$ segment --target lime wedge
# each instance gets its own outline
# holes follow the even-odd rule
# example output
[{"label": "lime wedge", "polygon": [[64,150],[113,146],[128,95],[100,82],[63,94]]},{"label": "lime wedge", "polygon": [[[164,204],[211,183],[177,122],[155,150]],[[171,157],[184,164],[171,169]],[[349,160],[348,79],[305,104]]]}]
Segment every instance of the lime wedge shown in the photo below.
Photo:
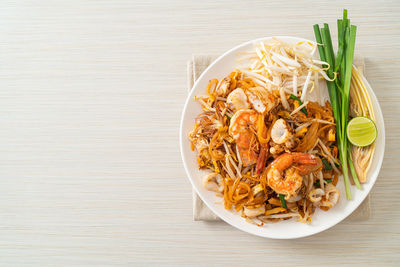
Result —
[{"label": "lime wedge", "polygon": [[362,147],[365,146],[371,145],[376,140],[377,134],[377,129],[375,123],[370,119],[366,117],[356,117],[351,120],[350,121],[347,126],[347,131],[348,139],[353,145]]}]

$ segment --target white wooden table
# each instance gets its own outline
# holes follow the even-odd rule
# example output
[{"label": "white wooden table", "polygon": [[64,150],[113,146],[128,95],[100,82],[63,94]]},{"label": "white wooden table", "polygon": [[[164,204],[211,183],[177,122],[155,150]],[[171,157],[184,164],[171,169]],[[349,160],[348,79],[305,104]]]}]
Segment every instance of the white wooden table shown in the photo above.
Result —
[{"label": "white wooden table", "polygon": [[[0,9],[0,266],[68,266],[85,265],[124,266],[156,264],[185,265],[223,265],[319,266],[343,264],[397,265],[400,259],[400,214],[398,206],[400,193],[399,164],[400,140],[400,3],[396,1],[355,1],[347,5],[341,1],[253,1],[249,2],[185,1],[73,1],[1,1]],[[313,39],[312,24],[328,22],[333,29],[342,7],[348,7],[352,22],[358,25],[357,50],[366,57],[367,75],[379,99],[385,116],[387,148],[381,174],[372,192],[372,219],[357,225],[342,223],[316,236],[290,241],[269,240],[243,233],[224,223],[192,222],[191,189],[182,165],[178,145],[179,119],[186,95],[186,62],[193,53],[219,54],[242,42],[259,37],[274,35],[292,35]]]}]

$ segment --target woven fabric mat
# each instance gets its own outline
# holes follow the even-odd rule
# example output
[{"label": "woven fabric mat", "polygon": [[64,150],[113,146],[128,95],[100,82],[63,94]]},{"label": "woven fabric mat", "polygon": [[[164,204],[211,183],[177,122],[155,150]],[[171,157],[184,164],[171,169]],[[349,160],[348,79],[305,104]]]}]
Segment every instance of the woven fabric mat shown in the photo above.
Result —
[{"label": "woven fabric mat", "polygon": [[[202,73],[218,56],[212,55],[193,55],[192,59],[187,63],[188,87],[189,92],[192,88],[194,83]],[[222,221],[219,217],[212,212],[200,198],[193,189],[193,217],[194,221]],[[369,219],[371,214],[370,205],[370,195],[368,195],[361,205],[349,216],[344,221],[363,221]],[[362,69],[363,73],[365,73],[365,66],[364,59],[361,55],[356,55],[354,60],[354,64]]]}]

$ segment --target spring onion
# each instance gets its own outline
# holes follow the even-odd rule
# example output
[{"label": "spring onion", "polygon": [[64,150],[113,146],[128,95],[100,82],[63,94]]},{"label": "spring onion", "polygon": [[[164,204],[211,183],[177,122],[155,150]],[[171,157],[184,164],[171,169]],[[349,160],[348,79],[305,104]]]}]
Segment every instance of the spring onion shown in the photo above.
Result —
[{"label": "spring onion", "polygon": [[[321,180],[319,180],[315,182],[314,185],[316,187],[320,187],[321,186],[320,181]],[[326,179],[325,182],[328,183],[332,183],[332,179]]]},{"label": "spring onion", "polygon": [[347,137],[346,129],[349,117],[350,86],[353,62],[356,32],[356,26],[350,24],[350,20],[347,17],[347,10],[343,10],[343,19],[337,21],[338,33],[338,50],[336,58],[333,49],[329,26],[326,22],[321,29],[318,24],[314,25],[314,29],[315,37],[317,42],[321,60],[328,63],[330,67],[325,71],[330,80],[326,80],[334,117],[336,124],[336,132],[339,151],[339,156],[345,184],[346,197],[351,200],[349,173],[349,167],[356,185],[360,189],[361,187],[352,162],[351,160]]},{"label": "spring onion", "polygon": [[325,170],[332,170],[332,166],[331,165],[326,158],[322,158],[322,163],[324,164]]},{"label": "spring onion", "polygon": [[285,195],[281,194],[279,194],[279,197],[283,208],[288,209],[286,204]]},{"label": "spring onion", "polygon": [[[291,93],[290,98],[296,101],[298,101],[300,107],[302,104],[303,104],[301,100],[296,96],[292,94]],[[304,107],[300,110],[307,116],[308,116],[308,114],[305,107]]]}]

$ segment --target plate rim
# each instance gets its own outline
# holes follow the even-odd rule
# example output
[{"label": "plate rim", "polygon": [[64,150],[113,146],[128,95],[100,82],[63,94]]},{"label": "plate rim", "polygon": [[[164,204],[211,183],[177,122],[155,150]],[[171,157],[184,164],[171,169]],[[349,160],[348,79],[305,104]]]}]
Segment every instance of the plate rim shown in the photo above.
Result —
[{"label": "plate rim", "polygon": [[384,157],[386,140],[384,118],[380,104],[371,86],[363,74],[362,77],[367,86],[371,96],[377,105],[376,116],[382,124],[382,129],[380,134],[383,136],[382,141],[383,150],[382,155],[379,159],[377,166],[379,170],[375,178],[369,180],[371,186],[368,191],[355,205],[354,209],[350,212],[341,217],[333,223],[322,226],[314,232],[289,236],[273,236],[265,235],[264,232],[254,232],[247,228],[243,228],[236,225],[223,215],[222,215],[211,205],[205,199],[196,186],[193,179],[190,174],[188,165],[184,156],[183,147],[183,133],[184,129],[183,128],[185,115],[187,110],[190,98],[193,97],[194,89],[203,78],[207,74],[211,68],[228,55],[234,51],[253,43],[270,40],[273,38],[284,39],[292,39],[302,41],[312,41],[304,38],[293,36],[270,36],[268,37],[262,37],[247,41],[233,47],[220,55],[206,68],[194,83],[187,96],[185,102],[181,115],[179,131],[179,139],[181,156],[187,178],[191,182],[192,187],[200,198],[211,211],[221,219],[237,229],[257,236],[274,239],[295,239],[315,235],[335,226],[346,218],[356,210],[366,198],[369,194],[374,186],[381,170]]}]

